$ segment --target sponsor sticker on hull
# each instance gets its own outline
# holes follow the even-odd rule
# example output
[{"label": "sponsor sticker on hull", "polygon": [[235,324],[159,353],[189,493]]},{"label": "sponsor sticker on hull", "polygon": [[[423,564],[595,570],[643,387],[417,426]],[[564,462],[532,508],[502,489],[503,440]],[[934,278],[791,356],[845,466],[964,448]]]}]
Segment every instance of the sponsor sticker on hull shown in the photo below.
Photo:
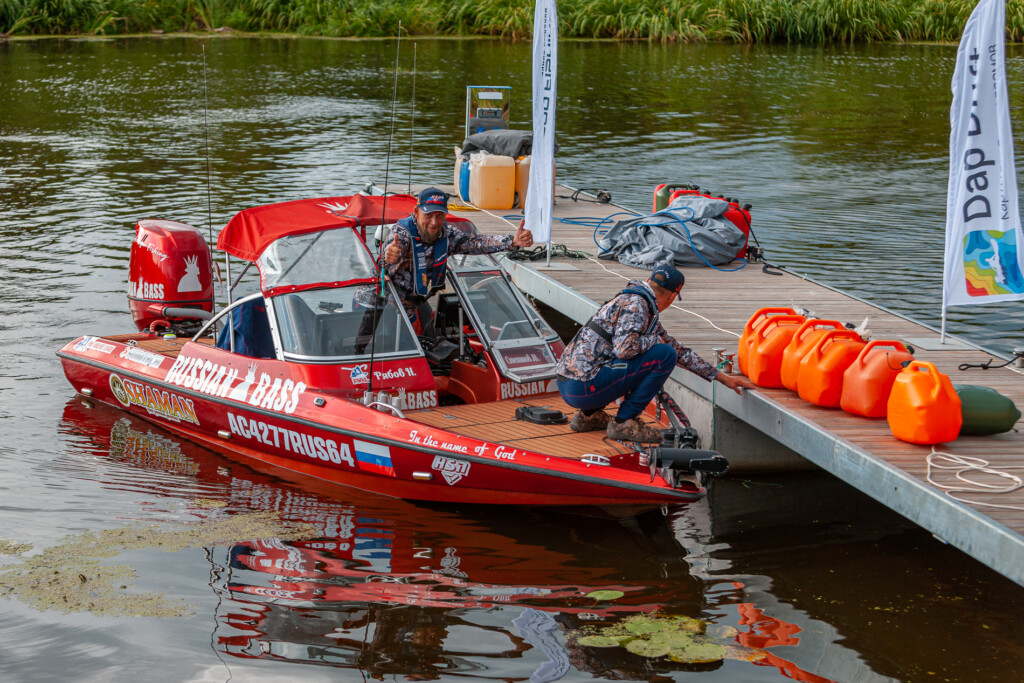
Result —
[{"label": "sponsor sticker on hull", "polygon": [[165,377],[165,382],[215,397],[225,397],[247,403],[251,406],[290,414],[294,412],[301,396],[307,387],[305,383],[279,377],[272,379],[268,373],[260,372],[257,381],[258,364],[251,363],[244,378],[238,382],[240,371],[202,358],[179,355]]},{"label": "sponsor sticker on hull", "polygon": [[551,380],[549,381],[534,381],[521,383],[511,382],[502,382],[501,385],[500,395],[501,399],[515,398],[545,393],[557,392],[557,380]]},{"label": "sponsor sticker on hull", "polygon": [[186,421],[199,425],[193,401],[186,397],[180,396],[174,393],[125,378],[121,378],[115,374],[110,374],[109,385],[115,397],[123,406],[128,407],[135,405],[141,407],[151,414],[176,422]]},{"label": "sponsor sticker on hull", "polygon": [[471,463],[441,456],[435,456],[431,466],[432,470],[439,471],[449,485],[453,485],[469,474]]}]

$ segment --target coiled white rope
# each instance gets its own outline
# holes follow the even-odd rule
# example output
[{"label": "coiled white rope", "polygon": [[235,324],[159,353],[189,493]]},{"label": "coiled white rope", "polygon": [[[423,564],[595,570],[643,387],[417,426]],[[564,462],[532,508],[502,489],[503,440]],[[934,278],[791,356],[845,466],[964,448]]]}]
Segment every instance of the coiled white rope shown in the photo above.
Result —
[{"label": "coiled white rope", "polygon": [[[1024,478],[1006,471],[1024,469],[1024,466],[1008,466],[997,470],[987,461],[981,458],[937,451],[933,445],[932,451],[927,457],[927,482],[944,491],[947,495],[955,500],[971,505],[1013,510],[1024,510],[1024,506],[982,502],[964,498],[956,494],[1007,494],[1024,487]],[[945,472],[947,477],[951,476],[963,484],[946,485],[938,482],[932,477],[935,472]],[[984,475],[995,478],[996,483],[989,483],[976,479],[971,475]]]}]

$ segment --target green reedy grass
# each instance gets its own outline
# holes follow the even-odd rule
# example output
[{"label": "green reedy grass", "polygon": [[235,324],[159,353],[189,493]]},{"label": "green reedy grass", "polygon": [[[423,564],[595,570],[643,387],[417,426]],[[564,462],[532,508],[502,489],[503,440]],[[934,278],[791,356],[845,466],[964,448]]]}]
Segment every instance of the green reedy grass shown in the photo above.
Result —
[{"label": "green reedy grass", "polygon": [[[224,26],[241,31],[292,33],[331,36],[389,36],[397,34],[399,22],[412,35],[486,35],[515,40],[528,39],[533,31],[533,0],[237,0],[0,0],[0,33],[39,34],[107,34],[161,31],[202,31]],[[561,36],[674,42],[727,41],[752,44],[782,42],[805,44],[875,41],[956,41],[977,0],[558,0]],[[1007,0],[1007,40],[1024,42],[1024,0]]]}]

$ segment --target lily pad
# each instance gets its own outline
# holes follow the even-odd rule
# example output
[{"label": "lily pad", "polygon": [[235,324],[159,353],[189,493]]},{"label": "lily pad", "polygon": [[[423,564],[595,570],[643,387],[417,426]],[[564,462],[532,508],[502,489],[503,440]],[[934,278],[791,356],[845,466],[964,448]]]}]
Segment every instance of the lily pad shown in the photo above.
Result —
[{"label": "lily pad", "polygon": [[577,641],[580,645],[594,647],[616,647],[622,644],[623,638],[609,636],[595,635],[581,637]]},{"label": "lily pad", "polygon": [[679,631],[661,632],[650,634],[649,639],[652,643],[664,644],[670,648],[683,648],[688,647],[694,643],[692,636],[687,633]]},{"label": "lily pad", "polygon": [[671,624],[664,620],[660,620],[654,617],[648,617],[640,615],[628,619],[624,626],[628,632],[637,635],[642,635],[660,632],[671,628]]},{"label": "lily pad", "polygon": [[634,654],[649,658],[653,658],[662,657],[669,654],[671,650],[669,646],[662,643],[652,642],[651,640],[638,638],[630,641],[626,645],[626,650]]},{"label": "lily pad", "polygon": [[600,601],[610,601],[615,600],[624,596],[623,591],[611,590],[597,590],[599,591],[594,591],[586,595],[585,597]]},{"label": "lily pad", "polygon": [[705,641],[699,642],[691,639],[691,644],[684,647],[672,648],[668,655],[672,661],[684,663],[702,663],[718,661],[726,657],[727,652],[724,646]]}]

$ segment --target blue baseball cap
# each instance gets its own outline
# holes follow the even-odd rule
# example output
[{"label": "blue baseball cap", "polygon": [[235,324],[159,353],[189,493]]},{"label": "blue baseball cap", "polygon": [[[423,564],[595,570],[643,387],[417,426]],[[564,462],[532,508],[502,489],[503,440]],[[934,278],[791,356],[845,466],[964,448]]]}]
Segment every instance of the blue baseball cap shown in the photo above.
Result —
[{"label": "blue baseball cap", "polygon": [[420,192],[418,199],[417,208],[426,213],[437,212],[443,212],[447,213],[447,203],[448,195],[443,191],[434,187],[430,187]]},{"label": "blue baseball cap", "polygon": [[668,263],[664,263],[654,268],[649,280],[661,287],[676,294],[677,298],[681,299],[680,293],[685,281],[684,275],[678,270]]}]

